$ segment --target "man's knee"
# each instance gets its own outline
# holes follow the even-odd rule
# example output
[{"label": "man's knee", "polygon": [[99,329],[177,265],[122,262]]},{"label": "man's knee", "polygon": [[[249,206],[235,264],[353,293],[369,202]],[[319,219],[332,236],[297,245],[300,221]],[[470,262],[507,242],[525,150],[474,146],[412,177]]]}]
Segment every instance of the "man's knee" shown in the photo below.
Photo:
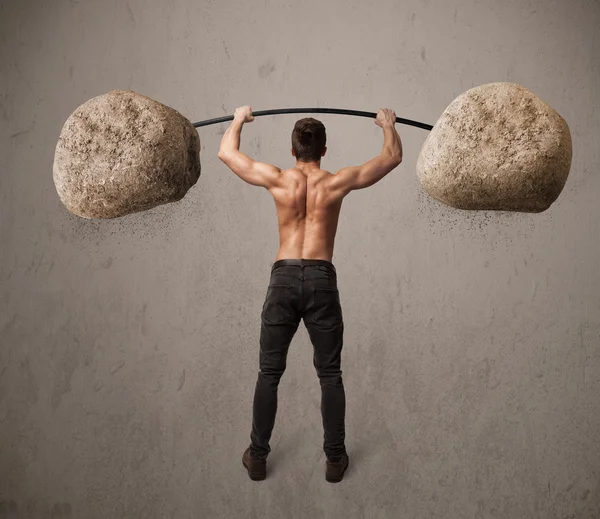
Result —
[{"label": "man's knee", "polygon": [[260,377],[271,380],[279,381],[283,375],[287,366],[283,365],[282,367],[272,368],[272,367],[261,369],[259,373]]},{"label": "man's knee", "polygon": [[316,367],[317,374],[319,378],[322,385],[338,385],[342,384],[342,371],[337,367],[322,368]]}]

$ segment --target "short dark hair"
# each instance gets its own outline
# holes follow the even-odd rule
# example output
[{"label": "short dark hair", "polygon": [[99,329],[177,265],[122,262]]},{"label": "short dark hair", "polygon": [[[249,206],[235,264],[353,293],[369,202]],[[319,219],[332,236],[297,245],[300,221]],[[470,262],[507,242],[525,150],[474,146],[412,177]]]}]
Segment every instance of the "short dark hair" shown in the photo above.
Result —
[{"label": "short dark hair", "polygon": [[313,118],[305,118],[297,121],[292,132],[292,146],[297,160],[306,161],[319,161],[323,153],[326,143],[326,133],[324,125],[319,121]]}]

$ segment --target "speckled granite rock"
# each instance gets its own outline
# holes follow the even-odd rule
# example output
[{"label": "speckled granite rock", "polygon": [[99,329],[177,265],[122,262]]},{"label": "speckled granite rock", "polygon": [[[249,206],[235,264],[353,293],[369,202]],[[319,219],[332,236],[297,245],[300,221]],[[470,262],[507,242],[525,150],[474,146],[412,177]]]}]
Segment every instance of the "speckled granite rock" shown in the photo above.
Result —
[{"label": "speckled granite rock", "polygon": [[467,209],[539,212],[546,210],[556,199],[564,187],[570,168],[572,156],[572,143],[569,128],[565,120],[552,108],[534,94],[522,86],[514,83],[491,83],[470,89],[455,99],[443,113],[426,139],[417,161],[417,175],[425,190],[434,198],[450,206],[461,209]]},{"label": "speckled granite rock", "polygon": [[171,108],[134,92],[117,90],[91,99],[76,109],[63,126],[56,149],[53,170],[54,182],[60,199],[70,212],[85,218],[113,218],[180,200],[199,178],[201,169],[199,156],[200,142],[197,131],[187,119]]}]

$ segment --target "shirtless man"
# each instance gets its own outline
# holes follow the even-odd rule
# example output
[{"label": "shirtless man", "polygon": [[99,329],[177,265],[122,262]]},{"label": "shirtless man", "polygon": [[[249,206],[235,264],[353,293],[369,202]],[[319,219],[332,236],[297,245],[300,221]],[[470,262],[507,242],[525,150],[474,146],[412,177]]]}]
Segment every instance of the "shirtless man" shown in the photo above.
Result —
[{"label": "shirtless man", "polygon": [[249,184],[266,188],[274,198],[277,211],[280,241],[280,247],[271,271],[271,276],[261,314],[259,372],[254,395],[251,443],[244,453],[242,460],[252,480],[266,479],[266,459],[271,449],[269,443],[276,416],[278,386],[285,369],[288,348],[302,318],[314,347],[314,363],[322,390],[321,409],[324,434],[324,451],[326,455],[326,481],[340,482],[349,462],[345,446],[345,395],[340,366],[344,327],[336,274],[332,259],[339,214],[344,197],[352,191],[374,185],[403,161],[401,139],[395,129],[396,116],[393,110],[381,109],[374,122],[383,129],[384,141],[382,153],[361,166],[343,168],[334,175],[320,168],[321,159],[326,153],[326,133],[322,122],[312,118],[297,120],[292,135],[292,154],[296,159],[296,167],[285,170],[254,160],[239,151],[240,136],[243,124],[254,120],[250,106],[237,108],[232,124],[223,136],[218,156],[237,175]]}]

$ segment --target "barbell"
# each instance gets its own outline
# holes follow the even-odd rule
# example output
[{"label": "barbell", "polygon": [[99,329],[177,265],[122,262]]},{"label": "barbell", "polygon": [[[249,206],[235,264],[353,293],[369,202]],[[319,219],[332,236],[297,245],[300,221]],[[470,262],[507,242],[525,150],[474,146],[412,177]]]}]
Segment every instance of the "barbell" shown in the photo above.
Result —
[{"label": "barbell", "polygon": [[[270,115],[287,114],[331,114],[346,115],[373,118],[376,118],[377,113],[371,112],[353,110],[329,108],[288,108],[284,109],[277,109],[258,111],[253,111],[252,114],[255,117]],[[196,128],[219,123],[231,121],[235,118],[231,115],[198,122],[192,125]],[[431,125],[408,119],[397,117],[395,122],[424,129],[430,130],[434,127]]]},{"label": "barbell", "polygon": [[[398,117],[396,122],[430,131],[417,158],[416,171],[422,187],[435,199],[457,209],[538,212],[546,210],[556,200],[566,183],[572,161],[572,140],[567,122],[551,107],[520,84],[503,82],[485,84],[466,91],[451,102],[434,126]],[[69,211],[84,218],[115,218],[181,199],[200,177],[200,140],[196,128],[233,120],[233,115],[192,123],[176,110],[133,91],[115,90],[93,98],[79,106],[64,123],[56,148],[53,167],[53,178],[59,198]],[[254,116],[308,113],[337,114],[375,118],[377,113],[329,108],[287,108],[252,112]]]}]

